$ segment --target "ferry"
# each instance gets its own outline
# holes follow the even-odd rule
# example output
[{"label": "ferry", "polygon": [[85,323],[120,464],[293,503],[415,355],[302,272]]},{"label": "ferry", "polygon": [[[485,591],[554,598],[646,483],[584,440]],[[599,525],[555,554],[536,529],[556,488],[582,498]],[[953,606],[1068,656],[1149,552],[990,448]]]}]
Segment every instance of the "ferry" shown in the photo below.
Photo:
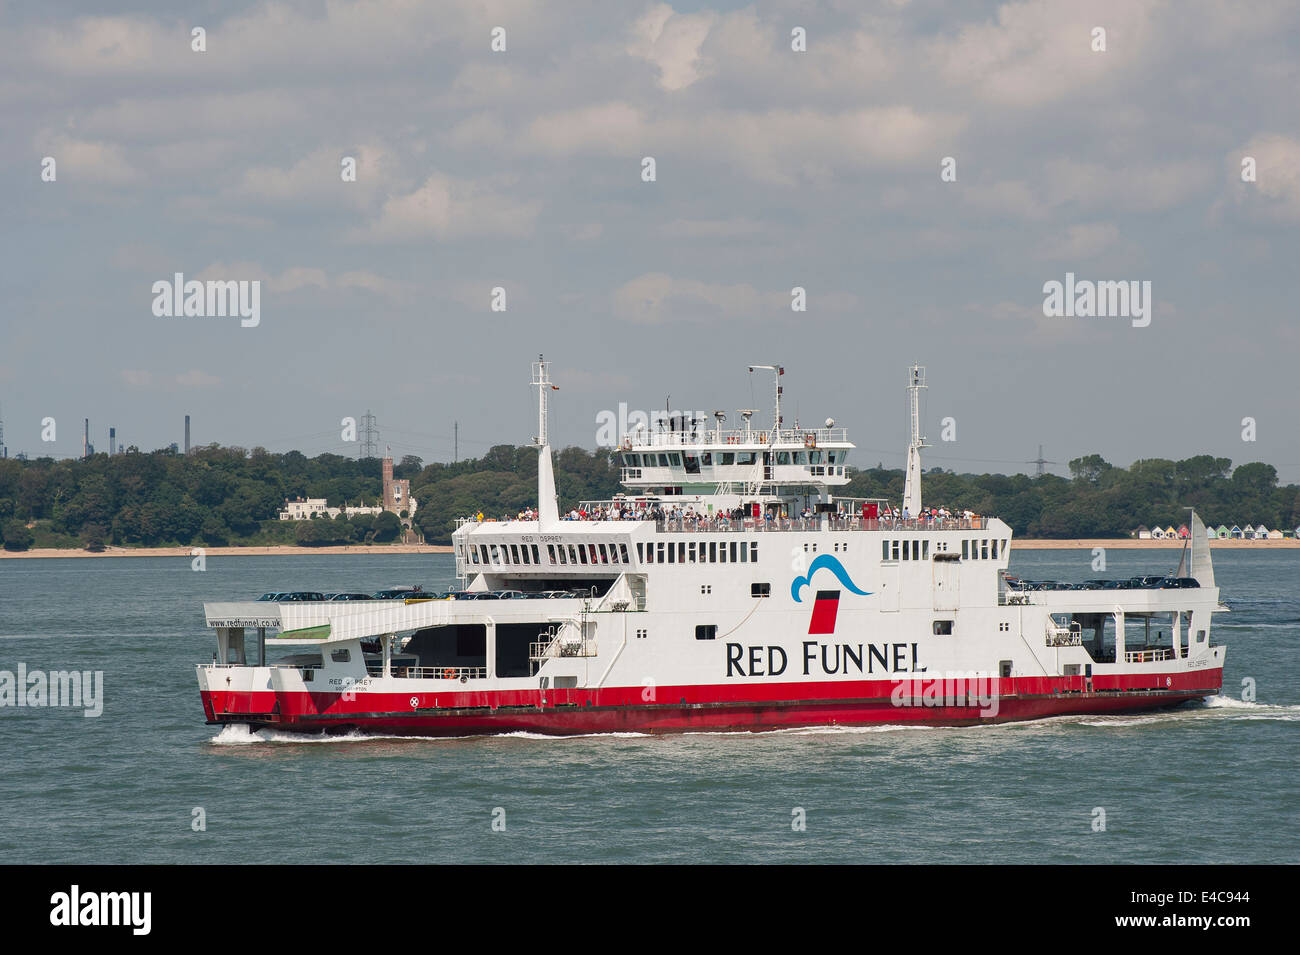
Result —
[{"label": "ferry", "polygon": [[293,732],[449,736],[518,732],[563,735],[620,732],[658,733],[894,724],[971,725],[1076,714],[1116,714],[1170,707],[1220,692],[1226,649],[1210,640],[1212,616],[1223,610],[1202,523],[1196,515],[1176,574],[1072,584],[1024,581],[1008,572],[1013,530],[999,518],[924,506],[922,495],[920,392],[926,387],[924,367],[907,369],[911,429],[902,502],[836,496],[851,479],[848,460],[854,446],[831,418],[815,429],[785,426],[781,365],[750,366],[774,376],[775,404],[770,427],[759,427],[750,408],[729,428],[726,413],[679,415],[626,433],[619,444],[622,495],[559,509],[548,432],[549,364],[539,356],[531,378],[538,395],[538,507],[515,520],[461,520],[453,536],[458,589],[445,594],[392,589],[371,600],[268,599],[205,603],[206,623],[217,635],[214,659],[196,668],[207,723]]}]

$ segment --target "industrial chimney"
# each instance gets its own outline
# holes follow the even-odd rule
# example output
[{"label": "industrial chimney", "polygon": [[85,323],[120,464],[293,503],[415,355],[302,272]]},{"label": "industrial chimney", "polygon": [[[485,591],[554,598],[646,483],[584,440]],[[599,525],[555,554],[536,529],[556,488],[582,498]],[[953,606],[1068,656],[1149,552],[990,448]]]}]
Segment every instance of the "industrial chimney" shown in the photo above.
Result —
[{"label": "industrial chimney", "polygon": [[186,414],[185,417],[184,440],[184,453],[188,456],[190,449],[190,415]]}]

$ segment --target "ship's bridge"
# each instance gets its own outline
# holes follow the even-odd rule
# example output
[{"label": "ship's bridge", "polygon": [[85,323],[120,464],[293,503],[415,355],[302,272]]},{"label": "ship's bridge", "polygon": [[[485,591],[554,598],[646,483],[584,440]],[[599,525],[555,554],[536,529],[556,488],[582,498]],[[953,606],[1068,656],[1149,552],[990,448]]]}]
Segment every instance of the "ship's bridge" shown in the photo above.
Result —
[{"label": "ship's bridge", "polygon": [[620,447],[621,465],[620,478],[625,487],[635,492],[676,495],[744,493],[755,494],[761,487],[794,486],[828,487],[846,485],[850,479],[846,472],[847,457],[854,446],[848,440],[845,428],[826,427],[814,429],[712,429],[698,432],[684,428],[626,437]]}]

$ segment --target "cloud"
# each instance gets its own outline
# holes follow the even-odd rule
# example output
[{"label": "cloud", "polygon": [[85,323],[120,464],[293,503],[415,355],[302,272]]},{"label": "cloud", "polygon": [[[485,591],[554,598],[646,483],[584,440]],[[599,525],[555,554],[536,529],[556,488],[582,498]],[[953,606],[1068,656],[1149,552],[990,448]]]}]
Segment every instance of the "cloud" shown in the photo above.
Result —
[{"label": "cloud", "polygon": [[124,149],[119,145],[109,142],[82,140],[63,135],[45,133],[38,136],[38,148],[43,156],[52,156],[56,162],[57,181],[63,183],[82,182],[107,185],[125,185],[142,181],[141,171],[127,159]]},{"label": "cloud", "polygon": [[493,189],[490,184],[453,178],[441,173],[434,173],[416,191],[389,199],[384,203],[378,218],[366,227],[352,233],[356,240],[371,242],[400,242],[429,237],[445,240],[473,236],[523,237],[532,234],[541,205],[539,200],[517,200]]},{"label": "cloud", "polygon": [[631,280],[617,289],[613,296],[614,316],[629,322],[656,324],[667,321],[696,319],[702,316],[731,318],[756,317],[780,307],[789,307],[789,299],[785,293],[762,292],[743,282],[730,285],[675,278],[662,273],[649,273]]},{"label": "cloud", "polygon": [[718,17],[712,13],[690,14],[676,14],[671,6],[661,3],[652,7],[631,26],[631,38],[627,46],[627,54],[650,62],[658,69],[660,87],[670,92],[687,88],[703,75],[703,67],[700,61],[700,49]]},{"label": "cloud", "polygon": [[1046,243],[1039,253],[1039,258],[1065,260],[1085,259],[1095,257],[1113,245],[1120,237],[1119,229],[1113,223],[1090,223],[1069,226],[1063,235]]},{"label": "cloud", "polygon": [[[1241,206],[1262,217],[1286,221],[1300,221],[1300,141],[1293,137],[1271,133],[1257,135],[1227,158],[1232,192]],[[1242,159],[1249,156],[1256,160],[1256,182],[1247,183],[1241,181]]]}]

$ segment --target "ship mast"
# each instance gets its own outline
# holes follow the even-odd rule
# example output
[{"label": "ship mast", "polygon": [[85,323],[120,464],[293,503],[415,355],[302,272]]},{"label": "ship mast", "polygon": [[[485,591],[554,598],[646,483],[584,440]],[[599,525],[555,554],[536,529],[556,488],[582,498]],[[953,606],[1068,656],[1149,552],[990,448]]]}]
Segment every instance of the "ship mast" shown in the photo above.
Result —
[{"label": "ship mast", "polygon": [[927,387],[925,381],[925,368],[914,363],[909,370],[909,381],[910,439],[908,447],[903,506],[910,518],[916,518],[919,514],[922,506],[921,483],[921,467],[920,450],[928,446],[920,432],[920,391]]},{"label": "ship mast", "polygon": [[779,434],[782,422],[781,405],[782,389],[780,378],[784,373],[783,367],[778,365],[750,365],[748,369],[750,373],[759,370],[769,370],[774,372],[774,381],[775,403],[773,423],[773,434]]},{"label": "ship mast", "polygon": [[538,480],[538,513],[539,531],[557,530],[559,523],[558,504],[555,485],[552,456],[548,435],[548,400],[550,391],[559,389],[551,383],[549,376],[549,364],[540,353],[538,361],[532,364],[533,376],[531,384],[538,389],[538,434],[533,442],[539,449]]}]

